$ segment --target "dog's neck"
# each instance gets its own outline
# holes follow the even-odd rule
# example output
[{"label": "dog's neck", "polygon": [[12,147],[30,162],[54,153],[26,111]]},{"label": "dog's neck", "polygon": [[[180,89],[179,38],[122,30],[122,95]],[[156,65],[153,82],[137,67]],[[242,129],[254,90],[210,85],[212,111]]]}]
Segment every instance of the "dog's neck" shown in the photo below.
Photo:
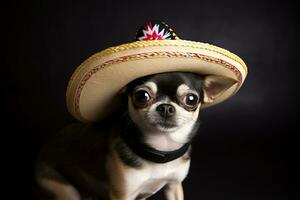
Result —
[{"label": "dog's neck", "polygon": [[[164,163],[169,162],[178,158],[184,155],[188,150],[190,146],[190,142],[180,145],[180,147],[174,150],[170,151],[162,151],[156,148],[154,148],[145,142],[145,138],[144,135],[137,126],[133,123],[127,123],[122,123],[121,128],[121,137],[125,143],[131,150],[133,152],[137,155],[144,159],[157,163]],[[171,144],[166,144],[169,145]]]}]

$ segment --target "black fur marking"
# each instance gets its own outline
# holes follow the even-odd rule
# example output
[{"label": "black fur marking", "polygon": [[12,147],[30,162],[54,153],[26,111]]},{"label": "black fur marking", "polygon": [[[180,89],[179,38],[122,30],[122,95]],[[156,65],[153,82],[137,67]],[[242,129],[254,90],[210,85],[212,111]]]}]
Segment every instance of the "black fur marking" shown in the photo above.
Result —
[{"label": "black fur marking", "polygon": [[120,139],[117,143],[116,148],[118,154],[121,160],[128,166],[135,168],[142,168],[143,164],[142,159],[139,158],[128,146],[124,141],[124,137],[127,137],[129,140],[142,141],[143,137],[140,131],[137,131],[138,129],[134,123],[132,121],[129,116],[128,112],[124,108],[123,113],[120,122],[121,124],[122,134]]},{"label": "black fur marking", "polygon": [[127,165],[128,166],[135,168],[142,168],[143,164],[141,159],[131,151],[128,147],[124,142],[120,140],[117,144],[116,146],[117,148],[117,152],[123,163]]}]

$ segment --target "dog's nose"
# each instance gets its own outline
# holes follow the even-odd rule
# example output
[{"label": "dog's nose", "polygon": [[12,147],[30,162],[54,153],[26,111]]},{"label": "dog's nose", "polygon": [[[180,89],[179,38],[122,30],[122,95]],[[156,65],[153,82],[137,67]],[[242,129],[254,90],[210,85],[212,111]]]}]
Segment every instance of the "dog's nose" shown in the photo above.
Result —
[{"label": "dog's nose", "polygon": [[176,110],[174,106],[170,104],[160,104],[156,109],[161,116],[166,118],[170,117],[174,115]]}]

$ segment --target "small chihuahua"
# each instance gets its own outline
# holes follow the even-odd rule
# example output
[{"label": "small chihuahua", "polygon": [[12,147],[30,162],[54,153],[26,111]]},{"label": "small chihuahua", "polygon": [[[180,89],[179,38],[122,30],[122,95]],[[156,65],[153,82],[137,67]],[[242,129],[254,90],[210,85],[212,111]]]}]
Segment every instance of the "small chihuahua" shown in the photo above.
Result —
[{"label": "small chihuahua", "polygon": [[203,103],[209,103],[233,85],[237,81],[219,76],[208,75],[204,76],[186,72],[168,72],[139,78],[128,84],[121,92],[124,97],[122,111],[111,118],[91,125],[73,125],[66,128],[58,135],[50,139],[43,149],[37,162],[36,175],[38,186],[37,192],[39,199],[74,200],[90,200],[94,199],[121,200],[141,200],[149,197],[163,188],[167,200],[183,200],[182,182],[188,173],[190,163],[191,141],[197,132],[199,125],[199,111]]}]

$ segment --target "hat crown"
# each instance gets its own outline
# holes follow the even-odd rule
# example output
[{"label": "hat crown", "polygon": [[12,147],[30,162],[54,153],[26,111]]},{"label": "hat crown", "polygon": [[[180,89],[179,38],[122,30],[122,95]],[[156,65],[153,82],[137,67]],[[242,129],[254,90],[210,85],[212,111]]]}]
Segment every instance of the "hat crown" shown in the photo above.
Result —
[{"label": "hat crown", "polygon": [[152,20],[147,22],[137,30],[136,39],[138,41],[157,40],[174,40],[179,39],[175,32],[164,22],[157,20]]}]

